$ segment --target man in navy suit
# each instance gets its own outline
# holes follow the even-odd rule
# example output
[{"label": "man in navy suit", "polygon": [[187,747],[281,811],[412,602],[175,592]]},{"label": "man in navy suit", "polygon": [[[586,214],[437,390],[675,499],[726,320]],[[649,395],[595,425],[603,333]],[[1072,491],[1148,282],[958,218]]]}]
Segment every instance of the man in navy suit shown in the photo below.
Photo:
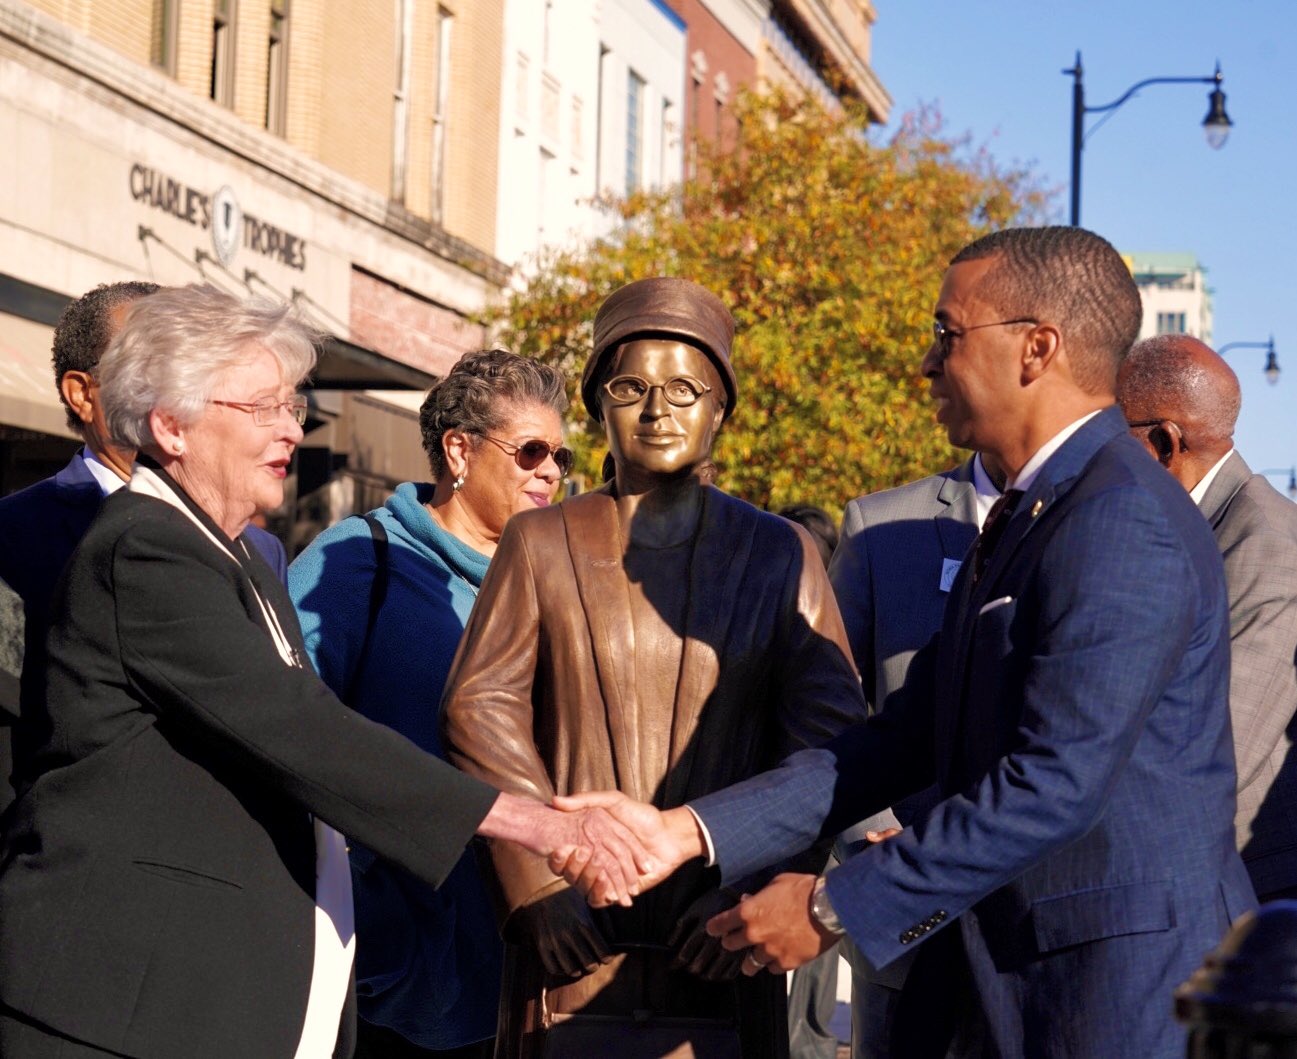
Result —
[{"label": "man in navy suit", "polygon": [[[135,454],[114,444],[107,435],[94,371],[133,302],[158,290],[157,284],[134,281],[100,285],[66,307],[55,329],[52,351],[55,383],[66,410],[69,426],[83,437],[84,447],[54,476],[0,500],[0,578],[23,599],[25,635],[20,700],[24,704],[40,692],[49,606],[58,577],[107,496],[127,484]],[[286,574],[286,555],[282,544],[269,533],[251,526],[245,535],[283,582]],[[10,727],[15,719],[0,712],[0,810],[12,799],[9,779]]]},{"label": "man in navy suit", "polygon": [[[824,876],[785,875],[709,924],[731,950],[749,947],[745,972],[784,971],[819,954],[844,930],[878,968],[917,948],[916,975],[927,964],[969,984],[971,996],[958,1032],[1003,1059],[1121,1055],[1179,1059],[1186,1043],[1171,1014],[1171,994],[1255,898],[1233,842],[1235,774],[1228,708],[1229,634],[1223,567],[1208,526],[1178,483],[1148,459],[1113,402],[1117,368],[1139,329],[1140,300],[1126,265],[1107,242],[1079,228],[999,231],[968,246],[950,264],[936,308],[933,343],[922,364],[952,443],[991,454],[1008,475],[1006,501],[991,512],[955,583],[935,649],[934,687],[902,712],[885,711],[821,748],[794,755],[775,770],[665,814],[606,795],[600,799],[654,840],[664,863],[709,851],[728,883],[935,781],[944,799],[924,819]],[[920,1057],[902,1035],[892,1054]]]}]

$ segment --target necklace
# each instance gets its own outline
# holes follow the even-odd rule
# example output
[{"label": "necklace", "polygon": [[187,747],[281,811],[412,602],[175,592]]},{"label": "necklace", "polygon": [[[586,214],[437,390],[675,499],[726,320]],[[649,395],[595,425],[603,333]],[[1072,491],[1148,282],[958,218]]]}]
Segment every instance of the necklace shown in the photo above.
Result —
[{"label": "necklace", "polygon": [[[432,520],[441,530],[457,540],[462,544],[466,543],[447,526],[442,516],[432,504],[425,502],[423,506]],[[479,593],[479,586],[475,585],[465,576],[447,562],[446,566],[450,572],[467,586],[475,600]]]}]

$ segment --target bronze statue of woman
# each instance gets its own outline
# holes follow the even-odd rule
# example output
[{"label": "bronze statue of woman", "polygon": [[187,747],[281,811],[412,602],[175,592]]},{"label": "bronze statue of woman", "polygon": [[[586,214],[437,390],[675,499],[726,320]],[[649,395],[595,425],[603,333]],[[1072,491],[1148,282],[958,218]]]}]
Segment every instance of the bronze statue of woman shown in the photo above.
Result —
[{"label": "bronze statue of woman", "polygon": [[[667,809],[761,771],[796,749],[821,744],[866,712],[834,598],[817,551],[805,530],[703,483],[714,440],[738,398],[730,356],[735,322],[718,297],[688,280],[654,277],[621,287],[604,302],[595,318],[593,351],[580,386],[588,410],[604,426],[615,473],[601,488],[516,517],[507,526],[473,612],[442,702],[447,741],[456,764],[500,788],[548,800],[554,795],[612,788]],[[507,953],[497,1057],[785,1057],[788,1051],[782,978],[738,975],[741,954],[726,953],[702,928],[708,918],[740,897],[719,887],[717,872],[696,861],[627,908],[593,910],[540,860],[502,843],[488,850],[498,888]]]}]

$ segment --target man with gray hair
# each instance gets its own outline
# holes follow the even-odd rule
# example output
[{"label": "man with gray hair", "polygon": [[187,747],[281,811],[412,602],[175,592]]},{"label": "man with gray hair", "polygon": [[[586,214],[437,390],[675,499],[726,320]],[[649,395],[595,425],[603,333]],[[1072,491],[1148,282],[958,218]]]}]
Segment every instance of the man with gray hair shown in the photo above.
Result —
[{"label": "man with gray hair", "polygon": [[1118,381],[1118,398],[1133,433],[1190,494],[1211,525],[1223,557],[1230,607],[1231,653],[1230,706],[1238,774],[1237,843],[1260,900],[1297,896],[1297,760],[1290,753],[1297,702],[1297,506],[1282,496],[1262,475],[1254,474],[1233,447],[1232,436],[1242,400],[1236,374],[1205,343],[1186,335],[1161,335],[1136,344],[1124,362]]}]

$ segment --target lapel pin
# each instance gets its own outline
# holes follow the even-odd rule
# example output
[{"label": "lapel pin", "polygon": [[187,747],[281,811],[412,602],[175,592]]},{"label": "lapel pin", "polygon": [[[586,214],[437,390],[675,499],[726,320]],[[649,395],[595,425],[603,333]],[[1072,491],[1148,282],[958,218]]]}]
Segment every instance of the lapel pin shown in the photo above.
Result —
[{"label": "lapel pin", "polygon": [[1033,505],[1030,511],[1030,517],[1035,518],[1042,510],[1044,506],[1044,501],[1039,499],[1033,504]]}]

